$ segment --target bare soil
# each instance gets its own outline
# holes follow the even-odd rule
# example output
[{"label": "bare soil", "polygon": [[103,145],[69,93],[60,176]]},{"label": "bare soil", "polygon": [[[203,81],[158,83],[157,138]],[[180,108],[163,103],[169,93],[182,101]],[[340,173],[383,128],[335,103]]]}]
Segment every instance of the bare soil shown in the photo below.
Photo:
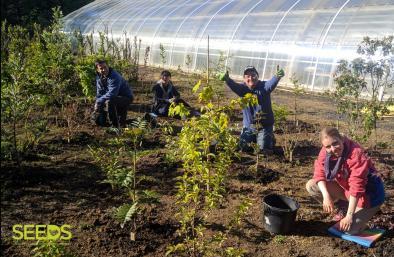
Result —
[{"label": "bare soil", "polygon": [[[144,256],[149,257],[164,256],[167,246],[179,240],[176,232],[180,225],[176,220],[175,189],[176,177],[181,174],[181,164],[169,165],[164,157],[167,150],[159,128],[154,129],[144,141],[143,148],[151,151],[139,160],[138,169],[142,174],[156,177],[155,181],[143,184],[144,188],[155,190],[161,194],[160,203],[146,210],[146,214],[139,218],[136,241],[130,241],[130,226],[127,225],[122,229],[112,216],[113,210],[128,200],[120,191],[112,189],[109,184],[101,183],[105,178],[103,173],[94,163],[88,152],[88,147],[103,141],[110,136],[102,129],[94,128],[85,120],[68,143],[63,129],[54,127],[40,144],[35,155],[31,156],[24,162],[22,175],[12,162],[1,163],[1,209],[2,251],[4,256],[31,256],[34,241],[19,242],[12,239],[12,225],[17,224],[70,224],[72,228],[72,238],[65,248],[76,256]],[[330,236],[327,230],[333,223],[328,215],[323,213],[320,204],[312,200],[308,196],[304,185],[312,175],[313,162],[320,148],[318,140],[318,131],[323,126],[335,123],[336,116],[334,104],[324,96],[305,95],[301,97],[299,119],[303,129],[299,136],[300,144],[295,151],[295,163],[290,163],[285,160],[281,146],[284,139],[283,131],[276,130],[277,147],[273,156],[263,157],[257,171],[253,171],[250,167],[255,165],[255,156],[251,154],[242,154],[240,159],[235,160],[230,169],[226,196],[221,207],[213,213],[208,225],[211,233],[223,230],[241,196],[253,198],[253,204],[242,223],[241,228],[231,232],[226,244],[243,248],[246,252],[246,256],[376,256],[394,256],[394,208],[392,198],[394,194],[394,164],[392,147],[368,151],[385,181],[386,201],[378,215],[370,222],[371,226],[387,229],[385,235],[371,248],[365,248],[356,244]],[[297,213],[297,220],[289,235],[280,236],[271,234],[263,228],[262,198],[270,192],[288,196],[298,201],[301,206]],[[129,113],[131,117],[142,116],[144,111],[149,110],[150,96],[145,93],[147,88],[136,88],[134,93],[138,96]],[[386,142],[393,147],[394,131],[393,118],[381,122],[379,126],[379,142]],[[286,105],[291,109],[293,94],[286,91],[276,90],[273,94],[273,102]],[[186,86],[186,80],[175,80],[175,84],[179,85],[182,96],[193,105],[198,105],[195,97],[188,94],[190,87]],[[241,120],[241,111],[234,115],[234,129]],[[225,99],[235,98],[234,94],[225,89]],[[179,126],[180,121],[167,119]]]}]

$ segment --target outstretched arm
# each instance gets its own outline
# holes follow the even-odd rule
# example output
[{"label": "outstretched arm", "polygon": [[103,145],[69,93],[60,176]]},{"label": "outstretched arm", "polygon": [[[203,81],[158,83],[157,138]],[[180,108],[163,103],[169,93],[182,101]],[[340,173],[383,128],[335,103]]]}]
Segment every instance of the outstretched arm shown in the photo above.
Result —
[{"label": "outstretched arm", "polygon": [[265,82],[265,89],[270,92],[271,92],[275,89],[278,84],[279,81],[285,74],[283,69],[280,69],[279,65],[277,65],[276,69],[276,73],[271,80]]},{"label": "outstretched arm", "polygon": [[243,84],[237,83],[229,77],[229,74],[227,70],[225,73],[219,74],[219,79],[226,82],[226,85],[235,93],[239,96],[242,97],[246,94],[249,93],[251,93],[250,89],[245,85]]},{"label": "outstretched arm", "polygon": [[280,77],[275,76],[274,75],[271,79],[265,82],[264,86],[267,91],[272,92],[277,86],[280,79]]}]

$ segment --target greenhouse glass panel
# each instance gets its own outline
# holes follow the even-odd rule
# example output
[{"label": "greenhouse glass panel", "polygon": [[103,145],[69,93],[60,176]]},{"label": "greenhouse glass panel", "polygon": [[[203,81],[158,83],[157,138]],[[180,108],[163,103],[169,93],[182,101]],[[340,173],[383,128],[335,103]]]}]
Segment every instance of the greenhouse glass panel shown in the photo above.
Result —
[{"label": "greenhouse glass panel", "polygon": [[301,83],[312,90],[324,91],[333,87],[333,74],[340,59],[353,60],[357,55],[357,46],[366,35],[373,38],[394,35],[394,0],[279,0],[275,1],[263,0],[246,0],[242,1],[230,0],[164,0],[160,1],[148,0],[97,0],[77,10],[65,17],[65,31],[70,32],[78,28],[85,34],[93,34],[97,45],[99,32],[106,33],[118,43],[126,36],[132,41],[135,35],[141,40],[141,49],[150,46],[149,64],[162,66],[160,44],[164,47],[166,67],[199,70],[204,70],[207,65],[207,38],[209,34],[209,49],[211,65],[216,65],[219,59],[224,60],[233,77],[241,76],[246,65],[254,65],[258,69],[261,78],[269,79],[279,65],[284,68],[287,75],[281,81],[282,85],[291,86],[290,75],[295,73]]}]

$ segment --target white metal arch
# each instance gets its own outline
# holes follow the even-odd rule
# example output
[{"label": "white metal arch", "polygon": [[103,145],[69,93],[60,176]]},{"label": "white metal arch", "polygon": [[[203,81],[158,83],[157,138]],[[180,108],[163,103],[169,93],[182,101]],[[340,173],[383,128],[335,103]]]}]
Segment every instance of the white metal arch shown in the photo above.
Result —
[{"label": "white metal arch", "polygon": [[[108,9],[104,11],[99,14],[98,19],[93,19],[91,22],[87,23],[94,28],[93,29],[93,30],[97,27],[95,26],[99,27],[101,24],[104,28],[107,27],[108,29],[108,24],[105,24],[104,20],[103,22],[103,18],[106,18],[108,15],[109,14],[113,13],[116,8],[115,8],[111,7],[113,8],[108,8]],[[115,4],[118,5],[122,2],[119,2]],[[92,25],[89,24],[94,24]]]},{"label": "white metal arch", "polygon": [[174,48],[175,42],[178,36],[178,34],[181,28],[187,19],[191,17],[194,13],[209,2],[211,0],[208,0],[206,1],[197,7],[185,17],[181,23],[178,27],[173,40],[171,50],[169,64],[171,67],[172,63],[173,50]]},{"label": "white metal arch", "polygon": [[[113,19],[113,20],[109,26],[109,27],[113,28],[112,27],[119,19],[124,18],[125,15],[131,11],[129,10],[136,9],[142,7],[148,3],[147,1],[140,1],[132,6],[127,2],[129,1],[124,1],[124,5],[126,8],[122,8],[120,12],[118,14],[116,19]],[[137,11],[128,19],[130,20],[135,17],[138,13],[138,11]],[[126,31],[121,31],[119,32],[123,33]],[[128,6],[130,8],[127,8]],[[117,11],[119,11],[118,9]]]},{"label": "white metal arch", "polygon": [[193,66],[195,70],[197,63],[197,58],[199,47],[200,44],[204,36],[204,34],[207,28],[211,22],[217,15],[217,14],[230,4],[236,0],[232,0],[230,1],[219,9],[219,10],[215,12],[205,26],[200,34],[199,38],[200,38],[199,42],[198,42],[196,50],[194,54],[195,58],[194,57],[194,62]]},{"label": "white metal arch", "polygon": [[271,45],[276,34],[284,19],[286,18],[289,13],[301,0],[297,0],[285,13],[277,25],[271,37],[269,42],[268,43],[266,53],[264,59],[264,63],[263,70],[261,78],[264,78],[266,69],[267,60],[270,48],[270,44]]},{"label": "white metal arch", "polygon": [[[147,8],[146,12],[141,13],[137,13],[131,18],[128,19],[130,20],[126,23],[124,25],[122,29],[122,31],[126,31],[126,29],[133,20],[133,18],[137,17],[138,15],[142,15],[141,16],[150,11],[156,9],[156,7],[161,5],[164,4],[159,1],[158,0],[156,4],[149,8]],[[151,3],[148,1],[146,1],[146,5],[149,6],[150,6]]]},{"label": "white metal arch", "polygon": [[[333,74],[335,71],[337,65],[336,65],[339,58],[336,57],[340,55],[340,50],[343,44],[345,36],[342,36],[336,50],[336,54],[334,56],[333,61],[331,67],[330,74]],[[359,10],[363,8],[366,4],[367,0],[364,0],[364,5],[360,5],[358,8],[358,10],[354,12],[354,13],[351,17],[349,22],[346,23],[346,25],[343,35],[346,35],[350,27],[351,22],[354,18],[359,12]],[[329,83],[327,84],[332,85],[333,85],[333,76],[330,76]]]},{"label": "white metal arch", "polygon": [[[136,34],[137,36],[140,31],[142,27],[146,22],[149,18],[150,18],[156,13],[162,9],[160,8],[158,8],[158,9],[154,11],[147,16],[145,18],[141,24],[139,26],[135,34]],[[169,5],[170,4],[174,2],[178,0],[171,0],[173,1],[169,1]]]},{"label": "white metal arch", "polygon": [[316,59],[316,62],[314,67],[314,71],[311,84],[311,89],[313,92],[315,79],[316,75],[317,67],[319,60],[319,56],[320,58],[319,52],[322,48],[327,37],[329,31],[336,18],[342,10],[350,1],[351,0],[347,0],[340,8],[334,16],[329,25],[326,31],[320,44],[318,49],[319,49]]},{"label": "white metal arch", "polygon": [[[83,23],[85,22],[83,21],[87,21],[92,17],[85,16],[80,14],[85,14],[84,11],[86,8],[87,10],[97,7],[95,6],[100,6],[101,3],[98,1],[99,2],[94,2],[81,8],[79,13],[72,17],[74,19],[76,19],[76,17],[81,16],[81,20],[78,21],[79,25],[80,26],[78,26],[81,31],[81,33],[84,33],[86,29],[84,29],[82,32],[80,24]],[[86,24],[85,28],[88,26]],[[90,24],[89,22],[88,24]]]},{"label": "white metal arch", "polygon": [[[189,1],[185,1],[182,5],[180,5],[176,8],[175,8],[165,16],[166,17],[162,19],[158,26],[157,26],[153,36],[151,40],[150,47],[150,49],[152,49],[157,33],[159,30],[164,21],[166,21],[170,15],[171,15],[176,11],[187,4],[188,3],[194,0],[187,0]],[[152,55],[150,55],[149,57],[149,61],[150,59]]]},{"label": "white metal arch", "polygon": [[244,20],[250,13],[252,11],[262,2],[265,0],[261,0],[258,2],[250,8],[242,18],[235,28],[230,40],[228,44],[228,47],[226,56],[225,69],[227,69],[228,63],[228,59],[231,46],[232,43],[236,33],[241,24]]}]

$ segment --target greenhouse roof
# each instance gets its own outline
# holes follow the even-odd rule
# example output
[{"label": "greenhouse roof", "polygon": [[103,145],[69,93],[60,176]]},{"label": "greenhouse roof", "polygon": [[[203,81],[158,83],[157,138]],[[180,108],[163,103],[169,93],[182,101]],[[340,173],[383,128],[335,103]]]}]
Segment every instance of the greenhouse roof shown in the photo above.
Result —
[{"label": "greenhouse roof", "polygon": [[[202,70],[206,68],[207,38],[209,34],[209,48],[210,58],[214,61],[224,57],[226,66],[233,75],[241,75],[244,67],[248,65],[254,65],[264,79],[270,78],[274,72],[277,65],[283,67],[288,75],[295,73],[301,83],[313,90],[324,90],[332,87],[334,71],[339,59],[352,59],[356,57],[357,44],[366,36],[373,38],[394,35],[394,0],[322,0],[318,1],[296,0],[252,0],[235,1],[231,0],[159,0],[109,0],[99,0],[85,6],[65,17],[65,31],[80,29],[82,33],[87,34],[106,31],[113,38],[137,37],[141,40],[143,47],[149,46],[151,50],[149,60],[152,65],[161,63],[160,54],[160,44],[164,47],[167,57],[167,66]],[[290,83],[287,75],[283,83]]]}]

